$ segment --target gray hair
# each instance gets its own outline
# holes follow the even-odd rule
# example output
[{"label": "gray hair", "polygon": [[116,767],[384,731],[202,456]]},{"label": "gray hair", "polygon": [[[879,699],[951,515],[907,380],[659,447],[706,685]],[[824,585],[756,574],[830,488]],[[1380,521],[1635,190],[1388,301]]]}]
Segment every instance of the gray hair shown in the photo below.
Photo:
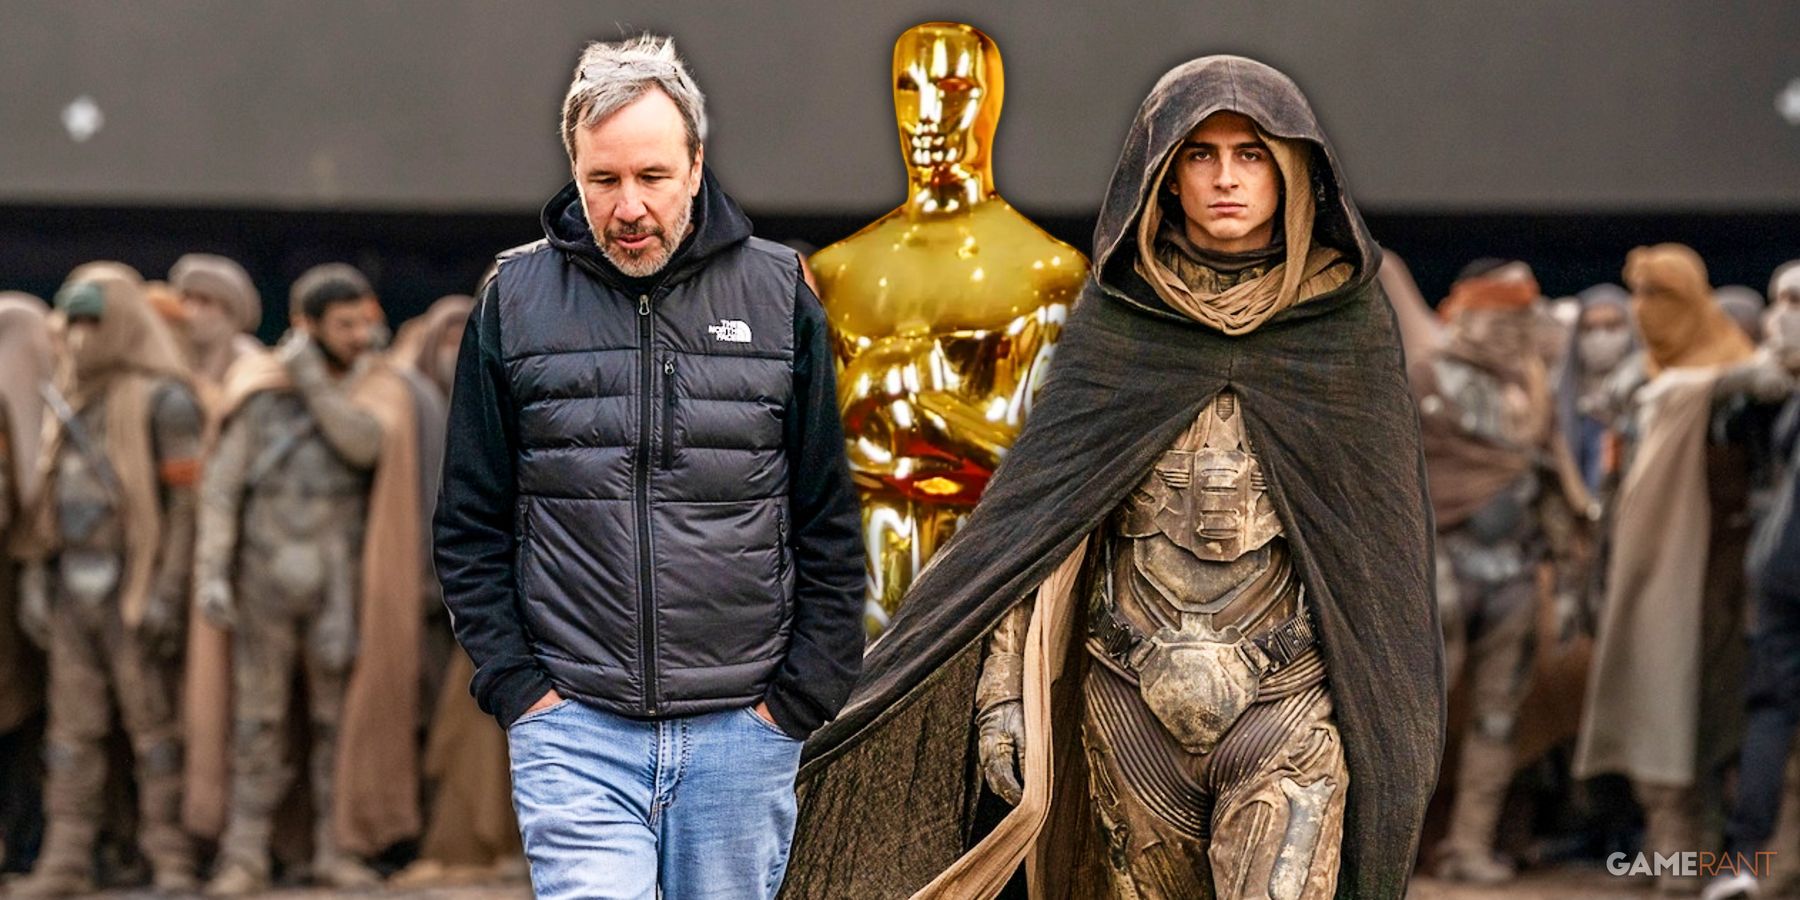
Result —
[{"label": "gray hair", "polygon": [[706,138],[707,124],[703,95],[676,52],[672,38],[645,34],[618,42],[591,42],[583,49],[564,101],[561,128],[563,143],[572,163],[575,157],[575,134],[577,127],[593,127],[655,87],[673,100],[684,122],[691,159]]}]

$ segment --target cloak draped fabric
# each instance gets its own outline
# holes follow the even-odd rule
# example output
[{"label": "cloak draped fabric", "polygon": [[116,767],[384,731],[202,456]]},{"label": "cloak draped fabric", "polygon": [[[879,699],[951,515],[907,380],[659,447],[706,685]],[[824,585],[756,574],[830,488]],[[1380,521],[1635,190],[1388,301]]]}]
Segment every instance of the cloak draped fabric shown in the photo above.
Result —
[{"label": "cloak draped fabric", "polygon": [[[417,728],[419,719],[417,681],[421,565],[398,564],[422,552],[415,408],[407,384],[383,362],[363,367],[349,388],[351,399],[378,419],[382,427],[381,448],[370,491],[366,534],[360,562],[357,654],[347,686],[337,750],[333,825],[341,849],[366,857],[419,833]],[[188,772],[228,773],[231,702],[227,698],[208,698],[211,706],[187,708]],[[271,352],[241,358],[227,375],[221,420],[226,420],[252,396],[263,391],[292,389],[284,368]],[[191,779],[183,817],[192,826],[224,822],[225,787],[197,792]],[[198,678],[190,668],[188,698],[193,699]],[[230,672],[227,648],[224,672]]]},{"label": "cloak draped fabric", "polygon": [[[1070,896],[1080,889],[1079,854],[1061,851],[1084,840],[1085,764],[1072,730],[1079,721],[1078,677],[1055,678],[1055,661],[1083,632],[1042,598],[1055,593],[1053,576],[1219,390],[1236,391],[1318,624],[1339,726],[1352,774],[1346,813],[1339,897],[1400,897],[1414,863],[1420,823],[1437,778],[1444,728],[1443,669],[1432,583],[1431,526],[1417,418],[1406,380],[1394,314],[1374,281],[1380,256],[1342,185],[1334,156],[1298,88],[1279,72],[1241,57],[1209,57],[1179,67],[1157,84],[1131,128],[1096,229],[1096,276],[1075,306],[1034,413],[965,526],[921,574],[887,631],[869,650],[861,680],[841,715],[808,742],[798,780],[801,806],[783,897],[894,897],[911,895],[939,877],[956,878],[956,896],[990,896],[1024,857],[1038,897]],[[1338,289],[1288,308],[1242,336],[1230,336],[1170,307],[1136,270],[1135,226],[1156,185],[1160,163],[1200,120],[1221,109],[1242,112],[1273,136],[1307,143],[1319,206],[1312,239],[1342,254],[1355,273]],[[1038,590],[1035,633],[1027,639],[1046,671],[1027,677],[1026,799],[981,840],[974,830],[977,801],[973,698],[982,640],[1014,603]],[[1032,679],[1051,684],[1047,724]],[[985,848],[971,862],[957,863],[972,843]]]},{"label": "cloak draped fabric", "polygon": [[1620,489],[1602,613],[1573,770],[1579,778],[1614,773],[1662,785],[1691,785],[1702,762],[1699,738],[1706,665],[1703,649],[1713,510],[1709,499],[1706,442],[1716,368],[1669,369],[1640,390],[1645,434]]},{"label": "cloak draped fabric", "polygon": [[28,508],[34,503],[38,486],[41,428],[40,423],[46,413],[40,392],[40,384],[52,377],[54,367],[49,336],[48,309],[40,299],[22,293],[0,292],[0,403],[6,423],[7,456],[13,471],[7,474],[14,492],[15,510]]},{"label": "cloak draped fabric", "polygon": [[[39,453],[44,407],[38,388],[53,372],[46,308],[38,298],[16,293],[0,293],[0,451],[0,463],[9,466],[0,495],[0,543],[9,540],[14,529],[27,525],[26,511],[34,507],[39,483]],[[16,607],[18,572],[11,558],[0,559],[0,735],[13,731],[44,707],[43,654],[28,641],[20,627]]]},{"label": "cloak draped fabric", "polygon": [[446,356],[438,352],[445,334],[453,327],[459,327],[466,323],[475,304],[474,298],[464,295],[447,295],[434,302],[423,315],[402,324],[388,353],[400,367],[415,369],[447,395],[455,372],[446,370],[445,363],[454,361],[454,355]]},{"label": "cloak draped fabric", "polygon": [[513,809],[506,732],[496,727],[493,718],[480,711],[467,688],[474,675],[474,665],[460,648],[452,649],[451,662],[436,703],[424,757],[425,775],[437,785],[432,810],[420,847],[420,858],[448,866],[484,867],[522,855],[521,837]]},{"label": "cloak draped fabric", "polygon": [[[448,649],[446,671],[431,675],[440,688],[427,700],[432,704],[423,762],[424,775],[435,787],[420,847],[420,858],[451,870],[460,867],[484,868],[503,860],[522,857],[521,839],[513,810],[506,735],[478,706],[468,689],[475,669],[464,650],[452,644]],[[424,393],[415,385],[415,400],[431,399],[420,403],[422,521],[429,521],[436,496],[437,465],[442,456],[444,420],[443,404],[454,374],[444,366],[454,358],[438,352],[446,332],[466,321],[475,302],[469,296],[453,295],[440,298],[422,315],[401,326],[389,354],[399,369],[425,381]],[[429,546],[430,535],[421,538]]]},{"label": "cloak draped fabric", "polygon": [[[184,754],[182,824],[191,834],[215,841],[225,830],[230,786],[230,744],[233,718],[231,636],[195,608],[190,611],[182,691]],[[200,394],[207,417],[206,433],[211,459],[211,443],[217,439],[227,418],[251,396],[262,391],[286,388],[289,383],[283,367],[267,351],[243,356],[227,371],[223,384],[211,385]]]},{"label": "cloak draped fabric", "polygon": [[1442,324],[1424,298],[1404,261],[1392,252],[1384,252],[1378,276],[1382,287],[1396,313],[1400,329],[1407,363],[1430,356],[1441,344],[1444,338]]},{"label": "cloak draped fabric", "polygon": [[[181,702],[185,750],[183,758],[182,826],[192,834],[208,841],[218,840],[226,824],[230,771],[228,749],[232,716],[231,635],[194,609],[188,617]],[[236,366],[238,359],[260,359],[267,351],[250,336],[241,334],[234,337],[233,361],[219,382],[198,374],[194,387],[206,416],[204,432],[208,460],[226,417],[251,393],[286,385],[286,374],[267,360]]]}]

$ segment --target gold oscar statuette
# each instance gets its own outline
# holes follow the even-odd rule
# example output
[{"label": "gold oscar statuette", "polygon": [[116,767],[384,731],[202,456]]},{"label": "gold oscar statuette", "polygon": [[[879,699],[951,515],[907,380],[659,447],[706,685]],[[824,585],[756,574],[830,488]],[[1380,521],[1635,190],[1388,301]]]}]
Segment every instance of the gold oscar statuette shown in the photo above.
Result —
[{"label": "gold oscar statuette", "polygon": [[908,177],[906,202],[853,235],[816,253],[810,260],[831,325],[850,465],[862,500],[869,590],[866,618],[871,636],[879,635],[914,579],[972,508],[1030,411],[1069,308],[1087,275],[1087,259],[1030,222],[1002,198],[994,187],[991,152],[1004,91],[999,49],[987,35],[969,25],[937,22],[914,26],[899,37],[893,55],[893,96]]}]

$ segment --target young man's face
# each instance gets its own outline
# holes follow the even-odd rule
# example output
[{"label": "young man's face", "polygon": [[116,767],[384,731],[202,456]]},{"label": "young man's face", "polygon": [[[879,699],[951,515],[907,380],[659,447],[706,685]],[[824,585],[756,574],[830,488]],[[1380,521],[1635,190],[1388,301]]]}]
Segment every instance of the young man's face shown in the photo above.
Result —
[{"label": "young man's face", "polygon": [[349,369],[361,355],[371,349],[375,328],[363,300],[328,303],[319,319],[301,316],[300,321],[332,364],[340,369]]},{"label": "young man's face", "polygon": [[1166,188],[1177,196],[1185,216],[1185,234],[1197,247],[1218,252],[1240,252],[1265,248],[1273,239],[1274,219],[1281,207],[1281,173],[1268,147],[1260,140],[1250,119],[1237,113],[1222,112],[1211,115],[1193,130],[1177,150]]},{"label": "young man's face", "polygon": [[595,126],[576,128],[574,170],[586,218],[603,255],[622,272],[631,277],[646,277],[663,269],[685,237],[691,217],[693,198],[699,189],[703,147],[690,154],[684,121],[674,102],[660,90],[652,89]]}]

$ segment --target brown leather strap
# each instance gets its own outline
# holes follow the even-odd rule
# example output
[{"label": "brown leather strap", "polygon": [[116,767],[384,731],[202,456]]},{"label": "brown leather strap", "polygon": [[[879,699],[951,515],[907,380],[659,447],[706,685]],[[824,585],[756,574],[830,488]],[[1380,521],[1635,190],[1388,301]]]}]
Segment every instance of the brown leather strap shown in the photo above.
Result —
[{"label": "brown leather strap", "polygon": [[[1135,677],[1151,647],[1150,639],[1131,624],[1118,616],[1116,609],[1108,604],[1094,604],[1089,624],[1090,633],[1109,658]],[[1268,661],[1268,665],[1257,665],[1260,675],[1266,677],[1290,664],[1318,642],[1307,608],[1303,605],[1297,614],[1268,630],[1247,639]]]}]

